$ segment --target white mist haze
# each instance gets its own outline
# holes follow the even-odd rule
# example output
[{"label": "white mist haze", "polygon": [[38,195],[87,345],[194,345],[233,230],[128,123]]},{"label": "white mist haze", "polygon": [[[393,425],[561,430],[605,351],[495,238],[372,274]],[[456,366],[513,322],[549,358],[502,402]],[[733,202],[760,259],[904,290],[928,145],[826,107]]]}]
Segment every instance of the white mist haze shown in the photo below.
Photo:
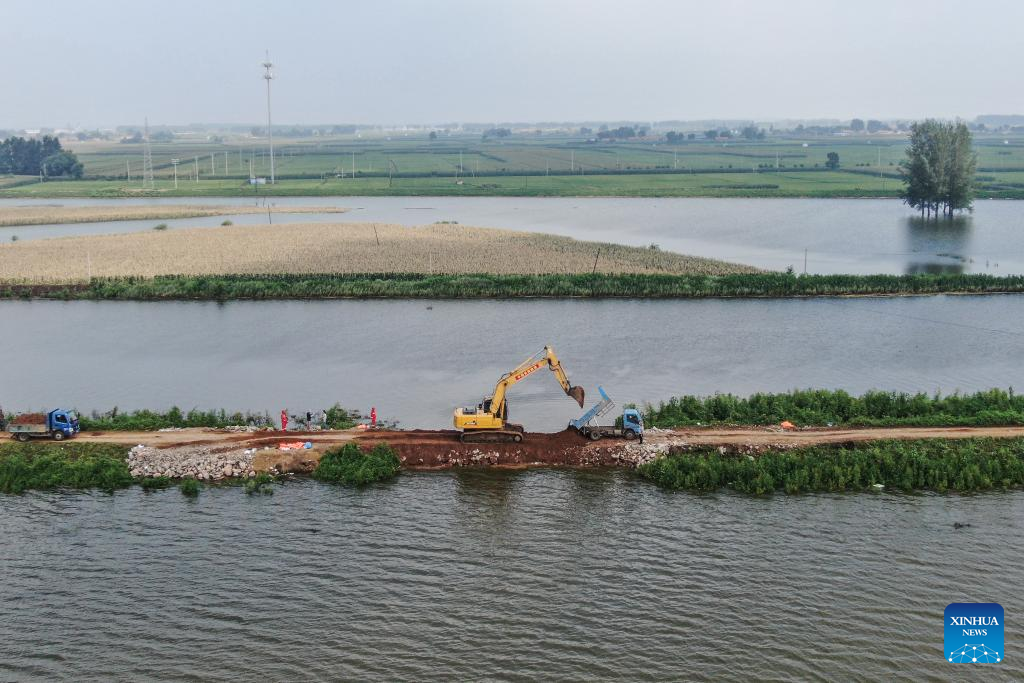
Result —
[{"label": "white mist haze", "polygon": [[71,125],[88,127],[124,123],[184,124],[192,122],[260,123],[265,117],[261,62],[268,47],[275,65],[274,123],[410,123],[536,121],[709,119],[972,117],[981,113],[1024,113],[1024,94],[1013,76],[1024,59],[1024,3],[1005,0],[975,2],[798,0],[782,2],[588,1],[527,0],[503,4],[464,0],[428,3],[404,0],[259,2],[181,0],[176,2],[6,2],[0,10],[0,43],[6,66],[1,77],[0,128]]}]

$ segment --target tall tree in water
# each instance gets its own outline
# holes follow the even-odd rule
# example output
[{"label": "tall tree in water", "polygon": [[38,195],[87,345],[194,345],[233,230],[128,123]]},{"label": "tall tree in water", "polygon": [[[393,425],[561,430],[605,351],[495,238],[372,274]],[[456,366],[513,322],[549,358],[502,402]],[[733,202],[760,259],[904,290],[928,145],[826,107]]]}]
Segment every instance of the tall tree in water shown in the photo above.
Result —
[{"label": "tall tree in water", "polygon": [[905,203],[921,211],[922,216],[938,216],[940,211],[944,217],[951,217],[955,211],[971,209],[975,193],[974,176],[976,165],[976,154],[972,151],[972,135],[964,122],[946,123],[930,119],[911,125],[911,136],[905,159],[899,166],[905,184],[903,196]]}]

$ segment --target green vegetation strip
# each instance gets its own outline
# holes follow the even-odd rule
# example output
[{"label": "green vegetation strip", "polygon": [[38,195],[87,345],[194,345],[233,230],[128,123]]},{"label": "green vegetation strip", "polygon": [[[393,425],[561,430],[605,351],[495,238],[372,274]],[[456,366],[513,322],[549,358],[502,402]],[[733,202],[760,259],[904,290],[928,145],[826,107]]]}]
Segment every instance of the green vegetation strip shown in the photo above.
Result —
[{"label": "green vegetation strip", "polygon": [[[260,427],[276,427],[275,418],[265,413],[227,413],[224,409],[204,411],[193,409],[186,413],[176,406],[165,412],[139,410],[131,412],[121,412],[116,408],[105,413],[94,412],[87,416],[79,414],[80,426],[83,431],[153,431],[165,428],[221,428],[229,426],[248,425]],[[360,414],[345,409],[336,404],[327,410],[327,426],[331,429],[348,429],[355,426]]]},{"label": "green vegetation strip", "polygon": [[77,488],[96,488],[109,491],[127,487],[135,483],[126,464],[127,447],[109,444],[28,444],[6,443],[0,445],[0,493],[20,493],[32,489],[51,489],[60,487]]},{"label": "green vegetation strip", "polygon": [[648,406],[644,412],[645,424],[664,428],[709,425],[766,425],[788,420],[800,426],[825,426],[829,425],[877,427],[892,426],[1001,426],[1024,425],[1024,397],[1009,390],[992,389],[971,394],[932,395],[895,392],[871,391],[857,397],[840,390],[798,390],[779,394],[759,393],[746,398],[724,393],[707,397],[689,396],[675,397],[656,406]]},{"label": "green vegetation strip", "polygon": [[788,493],[862,491],[880,486],[903,491],[929,490],[939,492],[953,491],[962,492],[1016,488],[1024,486],[1024,439],[978,439],[934,440],[883,441],[847,446],[820,446],[764,453],[756,457],[742,454],[722,453],[711,447],[664,456],[639,467],[640,475],[668,489],[709,492],[725,488],[746,494],[765,495],[780,491]]},{"label": "green vegetation strip", "polygon": [[109,278],[97,278],[79,284],[35,284],[0,282],[0,298],[31,298],[107,300],[187,300],[379,298],[429,298],[606,297],[679,298],[732,297],[799,297],[853,295],[906,295],[952,293],[1024,293],[1024,275],[998,277],[981,274],[844,275],[794,275],[786,273],[759,273],[715,276],[705,275],[619,274],[464,275],[385,274],[176,276]]},{"label": "green vegetation strip", "polygon": [[348,443],[341,447],[329,450],[322,457],[312,476],[319,481],[354,486],[363,485],[392,478],[398,474],[400,467],[400,462],[395,452],[386,444],[378,444],[369,452],[363,452],[355,443]]}]

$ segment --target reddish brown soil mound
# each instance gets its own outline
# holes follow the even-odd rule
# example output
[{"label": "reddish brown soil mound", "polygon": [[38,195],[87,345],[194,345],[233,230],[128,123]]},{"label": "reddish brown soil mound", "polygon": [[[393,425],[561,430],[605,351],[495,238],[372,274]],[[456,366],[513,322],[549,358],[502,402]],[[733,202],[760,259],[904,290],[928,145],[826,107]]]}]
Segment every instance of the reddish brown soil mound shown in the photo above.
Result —
[{"label": "reddish brown soil mound", "polygon": [[459,441],[458,432],[453,430],[439,431],[418,430],[369,432],[359,437],[358,442],[363,446],[384,442],[396,450],[405,468],[433,468],[437,467],[501,465],[505,466],[546,465],[598,466],[616,464],[607,449],[593,446],[575,431],[569,429],[556,433],[526,433],[521,443],[463,443]]}]

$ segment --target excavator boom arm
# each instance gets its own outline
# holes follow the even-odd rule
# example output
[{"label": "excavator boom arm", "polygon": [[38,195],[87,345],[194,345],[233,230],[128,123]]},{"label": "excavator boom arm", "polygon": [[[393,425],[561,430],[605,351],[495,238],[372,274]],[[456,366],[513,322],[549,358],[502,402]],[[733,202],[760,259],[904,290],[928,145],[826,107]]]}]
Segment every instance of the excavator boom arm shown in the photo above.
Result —
[{"label": "excavator boom arm", "polygon": [[565,393],[573,398],[582,408],[584,403],[584,391],[582,387],[572,385],[563,369],[557,356],[551,347],[545,346],[543,351],[529,358],[499,380],[495,388],[491,403],[491,412],[497,412],[503,404],[507,388],[517,383],[546,365],[554,372]]}]

